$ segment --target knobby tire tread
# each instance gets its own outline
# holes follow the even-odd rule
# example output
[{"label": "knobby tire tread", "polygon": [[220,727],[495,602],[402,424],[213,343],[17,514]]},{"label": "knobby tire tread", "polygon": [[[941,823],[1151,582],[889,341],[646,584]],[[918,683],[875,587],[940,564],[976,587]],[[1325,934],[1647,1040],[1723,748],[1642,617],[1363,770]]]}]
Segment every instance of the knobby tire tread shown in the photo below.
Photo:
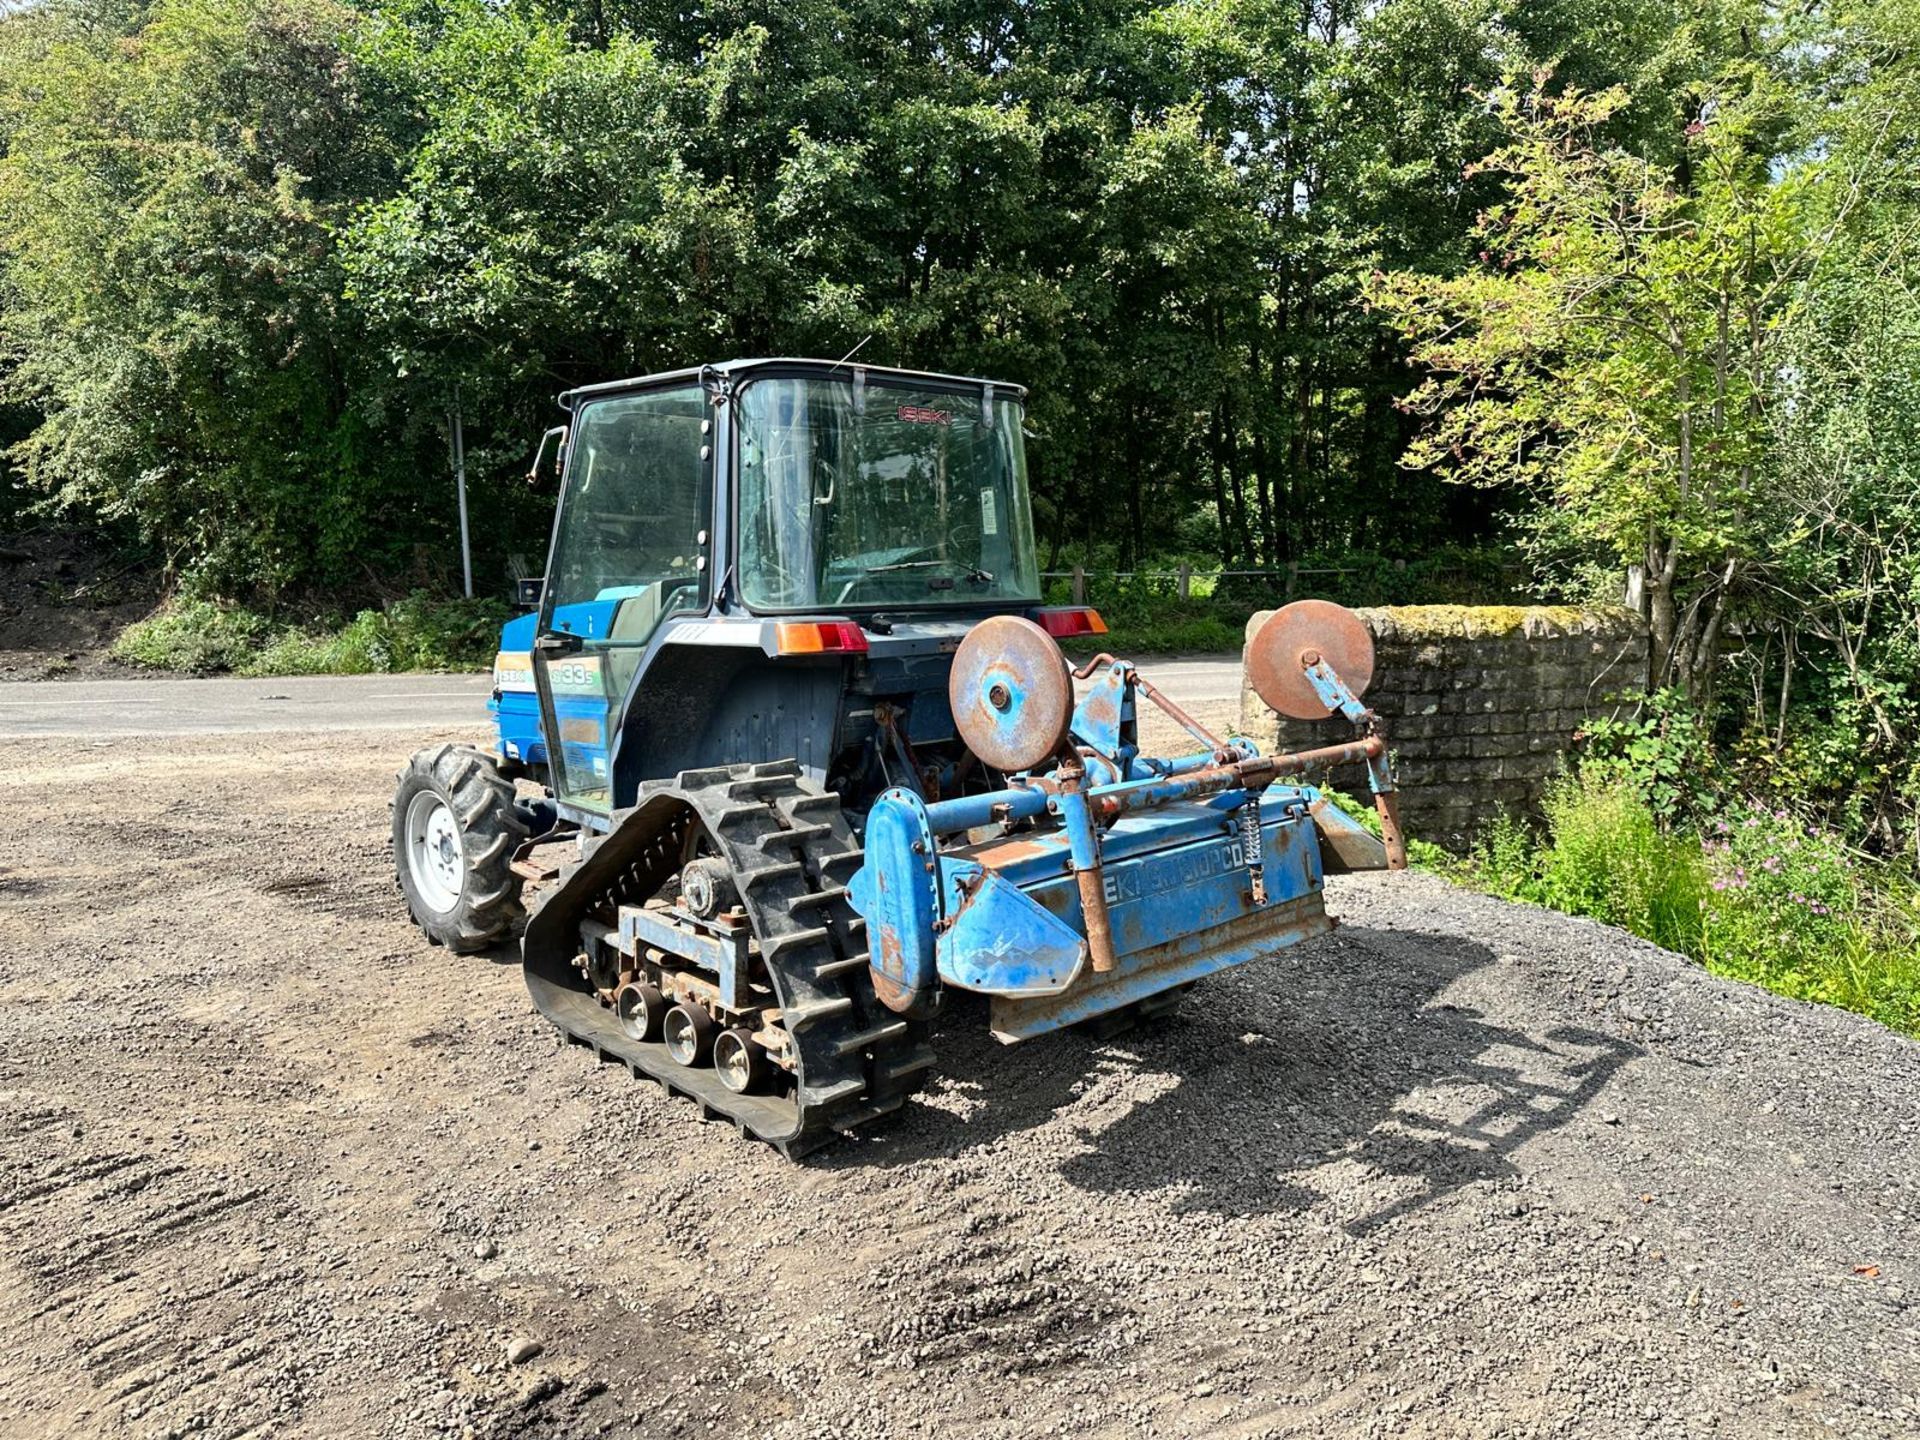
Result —
[{"label": "knobby tire tread", "polygon": [[[876,999],[864,958],[864,924],[845,900],[845,886],[862,857],[836,796],[806,781],[795,762],[789,761],[685,771],[673,782],[653,782],[535,903],[523,939],[523,967],[534,1005],[572,1042],[696,1102],[705,1118],[722,1118],[796,1159],[847,1131],[897,1111],[927,1077],[933,1058],[925,1022],[903,1022]],[[613,924],[620,904],[640,904],[656,895],[681,866],[689,833],[695,827],[728,863],[793,1042],[797,1062],[792,1096],[732,1095],[708,1071],[679,1066],[659,1044],[634,1042],[620,1030],[575,962],[583,950],[582,923]]]}]

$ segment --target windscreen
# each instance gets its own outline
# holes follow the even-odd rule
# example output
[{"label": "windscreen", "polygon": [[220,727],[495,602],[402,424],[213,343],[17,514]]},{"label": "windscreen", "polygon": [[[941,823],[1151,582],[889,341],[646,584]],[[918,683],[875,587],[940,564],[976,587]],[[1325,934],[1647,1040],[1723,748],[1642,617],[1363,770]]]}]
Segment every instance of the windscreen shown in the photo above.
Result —
[{"label": "windscreen", "polygon": [[742,594],[755,609],[787,610],[930,605],[1039,598],[1018,403],[997,395],[989,418],[983,396],[868,382],[859,386],[850,378],[755,379],[740,394],[740,575]]}]

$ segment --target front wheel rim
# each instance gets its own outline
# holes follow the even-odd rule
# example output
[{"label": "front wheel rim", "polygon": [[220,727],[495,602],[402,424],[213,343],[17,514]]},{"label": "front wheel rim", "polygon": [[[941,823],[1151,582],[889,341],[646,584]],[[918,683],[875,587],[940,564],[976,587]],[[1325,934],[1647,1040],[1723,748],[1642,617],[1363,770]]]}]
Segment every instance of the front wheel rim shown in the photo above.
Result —
[{"label": "front wheel rim", "polygon": [[458,904],[464,891],[465,861],[458,824],[449,805],[439,794],[424,790],[414,796],[408,807],[406,822],[406,856],[409,873],[420,900],[437,915],[451,912]]}]

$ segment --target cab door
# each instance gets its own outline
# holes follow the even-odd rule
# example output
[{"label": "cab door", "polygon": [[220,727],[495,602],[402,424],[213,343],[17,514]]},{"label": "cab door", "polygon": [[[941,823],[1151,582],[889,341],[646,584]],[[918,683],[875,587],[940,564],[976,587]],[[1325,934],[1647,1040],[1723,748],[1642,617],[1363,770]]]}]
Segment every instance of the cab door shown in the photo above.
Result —
[{"label": "cab door", "polygon": [[676,612],[704,610],[708,600],[711,511],[711,418],[706,395],[697,383],[584,401],[574,421],[533,652],[555,795],[564,803],[604,813],[612,807],[610,752],[625,695],[645,648],[663,620]]}]

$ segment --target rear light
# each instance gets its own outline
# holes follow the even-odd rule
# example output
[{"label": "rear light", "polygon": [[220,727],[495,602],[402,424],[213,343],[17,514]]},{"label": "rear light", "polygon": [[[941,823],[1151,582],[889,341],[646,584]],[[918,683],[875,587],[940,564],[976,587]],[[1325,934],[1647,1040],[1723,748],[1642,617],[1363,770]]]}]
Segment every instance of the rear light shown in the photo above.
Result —
[{"label": "rear light", "polygon": [[776,626],[776,654],[783,655],[834,653],[866,653],[869,648],[867,637],[859,625],[851,621],[782,623]]},{"label": "rear light", "polygon": [[1043,609],[1032,612],[1032,618],[1051,636],[1057,639],[1086,635],[1099,635],[1107,633],[1107,626],[1097,611],[1086,607]]}]

